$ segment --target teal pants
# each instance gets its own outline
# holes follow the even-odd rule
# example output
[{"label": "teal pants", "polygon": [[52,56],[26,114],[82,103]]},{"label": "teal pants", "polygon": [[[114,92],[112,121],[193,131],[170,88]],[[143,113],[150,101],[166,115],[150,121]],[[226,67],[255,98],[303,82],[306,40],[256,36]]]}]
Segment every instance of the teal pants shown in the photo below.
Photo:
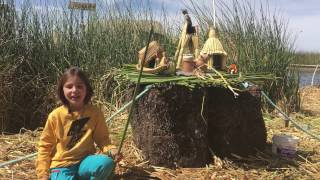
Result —
[{"label": "teal pants", "polygon": [[78,164],[69,167],[57,168],[52,168],[51,170],[51,174],[50,176],[51,180],[79,180],[77,179],[84,180],[105,180],[109,178],[112,173],[114,165],[114,164],[113,160],[109,157],[105,155],[90,155],[85,158]]}]

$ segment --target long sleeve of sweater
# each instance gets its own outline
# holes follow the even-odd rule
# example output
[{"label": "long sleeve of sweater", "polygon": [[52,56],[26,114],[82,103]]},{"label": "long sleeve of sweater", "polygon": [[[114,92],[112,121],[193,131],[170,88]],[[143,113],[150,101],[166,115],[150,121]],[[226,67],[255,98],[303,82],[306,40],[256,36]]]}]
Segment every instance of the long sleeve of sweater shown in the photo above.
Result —
[{"label": "long sleeve of sweater", "polygon": [[94,133],[93,134],[93,138],[96,143],[102,152],[105,153],[112,149],[117,148],[113,145],[111,145],[111,141],[109,137],[109,132],[108,128],[104,119],[103,113],[101,112],[99,112],[97,116],[97,121]]},{"label": "long sleeve of sweater", "polygon": [[51,160],[54,149],[56,143],[56,139],[54,135],[54,126],[52,122],[53,120],[51,115],[49,115],[48,119],[45,126],[42,134],[41,135],[40,140],[38,146],[38,157],[36,163],[36,169],[38,177],[38,178],[49,177],[49,170],[51,162]]}]

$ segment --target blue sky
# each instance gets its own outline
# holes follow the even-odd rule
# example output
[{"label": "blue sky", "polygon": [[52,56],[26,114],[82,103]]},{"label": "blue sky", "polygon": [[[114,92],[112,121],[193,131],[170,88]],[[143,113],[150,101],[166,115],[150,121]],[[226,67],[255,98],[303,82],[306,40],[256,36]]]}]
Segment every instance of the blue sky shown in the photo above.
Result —
[{"label": "blue sky", "polygon": [[[289,22],[288,26],[290,32],[297,36],[296,43],[296,49],[299,51],[313,51],[320,52],[320,0],[268,0],[269,2],[271,12],[276,9],[279,14]],[[184,8],[184,3],[191,0],[150,0],[151,6],[152,8],[156,9],[162,6],[168,11],[169,18],[173,21],[181,21],[180,9]],[[29,1],[40,9],[43,4],[47,4],[53,8],[59,8],[67,4],[68,0],[19,0],[15,0],[18,8],[24,1]],[[210,7],[212,6],[212,0],[200,0],[205,3]],[[105,2],[109,2],[114,0],[89,0],[89,2],[101,1]],[[145,0],[128,0],[134,2],[140,2]],[[215,0],[218,1],[232,2],[232,0]],[[257,3],[259,0],[248,0],[248,1]],[[193,0],[198,2],[199,0]],[[261,1],[265,2],[265,0],[261,0]],[[77,0],[80,1],[85,1],[83,0]],[[192,19],[192,13],[191,16]]]}]

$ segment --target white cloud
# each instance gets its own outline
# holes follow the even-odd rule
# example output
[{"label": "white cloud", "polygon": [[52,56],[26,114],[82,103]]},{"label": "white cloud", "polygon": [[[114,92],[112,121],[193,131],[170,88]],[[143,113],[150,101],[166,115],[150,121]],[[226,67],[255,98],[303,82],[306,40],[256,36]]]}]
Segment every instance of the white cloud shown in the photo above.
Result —
[{"label": "white cloud", "polygon": [[298,51],[313,51],[320,52],[320,38],[319,34],[320,34],[320,0],[310,0],[306,1],[300,0],[270,0],[270,8],[275,8],[279,10],[283,16],[289,20],[289,28],[293,33],[297,35],[296,47]]},{"label": "white cloud", "polygon": [[292,31],[297,34],[297,39],[296,46],[298,51],[315,51],[320,52],[320,24],[319,26],[320,15],[315,15],[311,16],[303,16],[291,18],[289,26]]}]

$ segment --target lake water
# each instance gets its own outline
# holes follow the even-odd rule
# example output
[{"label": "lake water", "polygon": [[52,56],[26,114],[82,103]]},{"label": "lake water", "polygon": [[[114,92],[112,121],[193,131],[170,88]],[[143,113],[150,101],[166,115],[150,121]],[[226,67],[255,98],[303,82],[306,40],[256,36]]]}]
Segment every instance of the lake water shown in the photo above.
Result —
[{"label": "lake water", "polygon": [[[311,85],[312,78],[313,74],[313,72],[309,71],[299,71],[300,77],[300,79],[299,86],[302,87],[306,86]],[[320,70],[319,67],[314,78],[314,85],[320,85]]]}]

